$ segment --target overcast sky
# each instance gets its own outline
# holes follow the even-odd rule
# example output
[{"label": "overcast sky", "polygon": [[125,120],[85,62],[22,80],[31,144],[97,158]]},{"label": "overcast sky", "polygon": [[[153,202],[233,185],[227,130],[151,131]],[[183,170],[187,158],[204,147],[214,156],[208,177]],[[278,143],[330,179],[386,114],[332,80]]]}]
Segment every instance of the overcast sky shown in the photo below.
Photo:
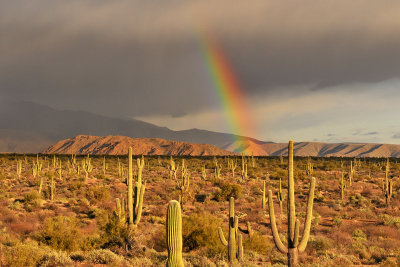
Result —
[{"label": "overcast sky", "polygon": [[175,129],[199,128],[225,132],[229,130],[207,69],[199,43],[198,29],[204,27],[213,32],[231,63],[249,102],[256,129],[255,137],[263,140],[286,141],[289,137],[299,141],[320,141],[339,142],[344,141],[400,143],[400,52],[400,1],[370,0],[323,0],[281,1],[257,0],[247,1],[185,0],[112,1],[106,0],[80,1],[42,0],[1,0],[0,8],[0,98],[31,101],[61,109],[84,110],[108,116],[137,118]]}]

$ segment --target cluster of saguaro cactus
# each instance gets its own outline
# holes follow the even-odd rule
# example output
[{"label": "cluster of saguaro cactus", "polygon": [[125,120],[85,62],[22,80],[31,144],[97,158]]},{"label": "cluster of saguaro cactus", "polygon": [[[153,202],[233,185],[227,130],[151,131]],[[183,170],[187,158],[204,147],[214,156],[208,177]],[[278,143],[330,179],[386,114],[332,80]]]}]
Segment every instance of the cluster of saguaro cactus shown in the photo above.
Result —
[{"label": "cluster of saguaro cactus", "polygon": [[167,209],[166,230],[166,240],[168,253],[168,257],[166,265],[168,267],[183,267],[184,265],[182,255],[182,219],[180,203],[175,200],[170,201]]},{"label": "cluster of saguaro cactus", "polygon": [[341,172],[341,178],[339,179],[339,183],[338,187],[341,191],[341,199],[343,202],[344,198],[344,191],[346,188],[347,187],[345,182],[344,179],[344,174],[345,173]]},{"label": "cluster of saguaro cactus", "polygon": [[89,155],[87,155],[87,157],[82,160],[82,169],[84,170],[85,174],[85,179],[88,179],[88,175],[93,171],[93,167],[91,163],[91,159]]},{"label": "cluster of saguaro cactus", "polygon": [[[234,199],[235,198],[231,197],[229,203],[229,222],[228,241],[226,240],[223,232],[221,228],[218,228],[218,232],[219,234],[220,240],[223,245],[228,247],[228,259],[231,265],[237,260],[241,261],[243,257],[243,249],[242,238],[241,234],[238,234],[238,223],[239,217],[235,216],[234,205]],[[238,243],[238,248],[236,248],[236,240]]]},{"label": "cluster of saguaro cactus", "polygon": [[255,168],[256,164],[256,161],[252,153],[251,158],[252,168]]},{"label": "cluster of saguaro cactus", "polygon": [[39,160],[39,156],[37,155],[36,163],[34,160],[32,169],[33,175],[34,177],[39,176],[42,169],[42,164]]},{"label": "cluster of saguaro cactus", "polygon": [[144,165],[144,159],[137,159],[138,165],[138,171],[137,180],[135,184],[135,188],[133,190],[133,175],[132,152],[132,148],[129,146],[128,159],[128,205],[129,221],[129,225],[136,226],[139,222],[141,218],[142,211],[143,199],[146,183],[142,183],[142,172]]},{"label": "cluster of saguaro cactus", "polygon": [[293,149],[293,141],[290,139],[288,149],[288,192],[287,196],[288,202],[288,234],[287,238],[288,242],[287,247],[283,244],[280,238],[276,224],[276,220],[274,212],[274,207],[272,197],[272,191],[269,189],[268,195],[270,219],[271,223],[270,223],[274,241],[277,248],[281,253],[286,253],[288,258],[288,266],[296,266],[298,261],[298,253],[305,251],[309,237],[312,217],[315,182],[315,178],[311,178],[310,190],[308,199],[306,216],[302,239],[299,242],[299,221],[296,217],[295,210],[294,185]]},{"label": "cluster of saguaro cactus", "polygon": [[386,206],[389,208],[392,195],[393,189],[393,185],[391,180],[389,180],[389,174],[390,168],[389,159],[387,159],[386,167],[385,172],[385,181],[383,185],[383,190],[385,197],[386,202]]},{"label": "cluster of saguaro cactus", "polygon": [[241,181],[244,182],[247,178],[248,177],[247,170],[247,163],[244,157],[242,157],[242,162],[241,177]]},{"label": "cluster of saguaro cactus", "polygon": [[232,177],[235,177],[235,171],[237,167],[237,161],[233,159],[228,159],[228,167],[231,169]]},{"label": "cluster of saguaro cactus", "polygon": [[314,169],[314,165],[311,161],[311,158],[309,157],[307,158],[306,171],[306,175],[310,177],[311,177]]}]

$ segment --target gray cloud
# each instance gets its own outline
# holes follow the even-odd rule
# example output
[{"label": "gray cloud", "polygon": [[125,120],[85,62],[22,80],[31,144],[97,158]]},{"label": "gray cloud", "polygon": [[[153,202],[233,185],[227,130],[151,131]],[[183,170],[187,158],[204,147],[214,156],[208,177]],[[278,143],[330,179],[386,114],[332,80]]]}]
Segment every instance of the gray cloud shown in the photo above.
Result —
[{"label": "gray cloud", "polygon": [[287,87],[294,91],[297,85],[312,84],[316,90],[332,85],[360,82],[374,82],[400,76],[400,16],[400,3],[396,1],[279,1],[263,1],[241,2],[201,0],[189,1],[105,1],[101,0],[67,1],[42,0],[36,1],[9,1],[0,2],[0,79],[1,97],[33,101],[65,109],[81,109],[112,116],[133,116],[153,114],[163,114],[178,115],[205,108],[218,103],[202,53],[197,26],[205,23],[219,40],[247,94],[251,96]]},{"label": "gray cloud", "polygon": [[394,139],[400,139],[400,132],[396,133],[391,137]]}]

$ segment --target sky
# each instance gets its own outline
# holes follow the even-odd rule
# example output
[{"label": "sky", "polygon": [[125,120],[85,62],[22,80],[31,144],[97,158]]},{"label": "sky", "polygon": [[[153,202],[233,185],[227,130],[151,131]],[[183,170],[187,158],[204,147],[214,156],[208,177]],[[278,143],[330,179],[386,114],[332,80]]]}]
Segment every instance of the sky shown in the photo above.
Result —
[{"label": "sky", "polygon": [[212,32],[230,63],[248,104],[248,113],[254,124],[254,137],[266,141],[286,142],[290,138],[300,141],[400,143],[400,106],[398,102],[400,98],[400,1],[379,0],[321,0],[283,1],[261,0],[244,1],[212,0],[159,0],[137,1],[73,0],[2,0],[0,6],[0,98],[34,102],[60,109],[83,110],[107,116],[139,119],[176,130],[195,128],[226,132],[231,131],[205,62],[200,42],[202,29]]}]

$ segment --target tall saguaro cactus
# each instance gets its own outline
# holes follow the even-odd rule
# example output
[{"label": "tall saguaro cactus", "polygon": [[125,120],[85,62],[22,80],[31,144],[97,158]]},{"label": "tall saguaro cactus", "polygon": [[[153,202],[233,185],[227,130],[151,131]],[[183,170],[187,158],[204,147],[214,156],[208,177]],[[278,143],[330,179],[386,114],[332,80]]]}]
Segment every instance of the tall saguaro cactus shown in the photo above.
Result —
[{"label": "tall saguaro cactus", "polygon": [[175,200],[170,201],[167,209],[166,232],[168,254],[168,258],[166,266],[169,267],[184,267],[183,261],[182,254],[182,223],[181,208],[179,202]]},{"label": "tall saguaro cactus", "polygon": [[[142,176],[140,170],[138,173],[138,180],[135,186],[135,190],[133,190],[133,176],[132,151],[132,147],[129,147],[128,158],[128,207],[129,221],[129,225],[134,225],[136,226],[139,222],[141,218],[142,210],[143,198],[145,190],[145,185],[147,184],[141,182]],[[143,164],[140,163],[141,168],[145,167],[144,166],[144,161],[143,159]],[[138,162],[138,166],[139,168],[139,160]],[[140,178],[140,183],[138,182]],[[137,207],[137,212],[136,210]]]},{"label": "tall saguaro cactus", "polygon": [[281,253],[286,253],[288,258],[288,267],[296,266],[298,261],[298,253],[305,251],[309,237],[311,225],[313,205],[315,182],[315,178],[311,178],[311,181],[306,214],[305,224],[301,241],[299,243],[299,221],[296,217],[295,210],[294,185],[293,162],[293,141],[290,139],[288,147],[288,196],[287,194],[288,202],[288,231],[287,235],[288,245],[287,247],[283,244],[280,238],[276,224],[276,220],[274,212],[274,208],[272,198],[272,190],[268,191],[269,210],[271,223],[270,223],[274,241],[277,248]]}]

